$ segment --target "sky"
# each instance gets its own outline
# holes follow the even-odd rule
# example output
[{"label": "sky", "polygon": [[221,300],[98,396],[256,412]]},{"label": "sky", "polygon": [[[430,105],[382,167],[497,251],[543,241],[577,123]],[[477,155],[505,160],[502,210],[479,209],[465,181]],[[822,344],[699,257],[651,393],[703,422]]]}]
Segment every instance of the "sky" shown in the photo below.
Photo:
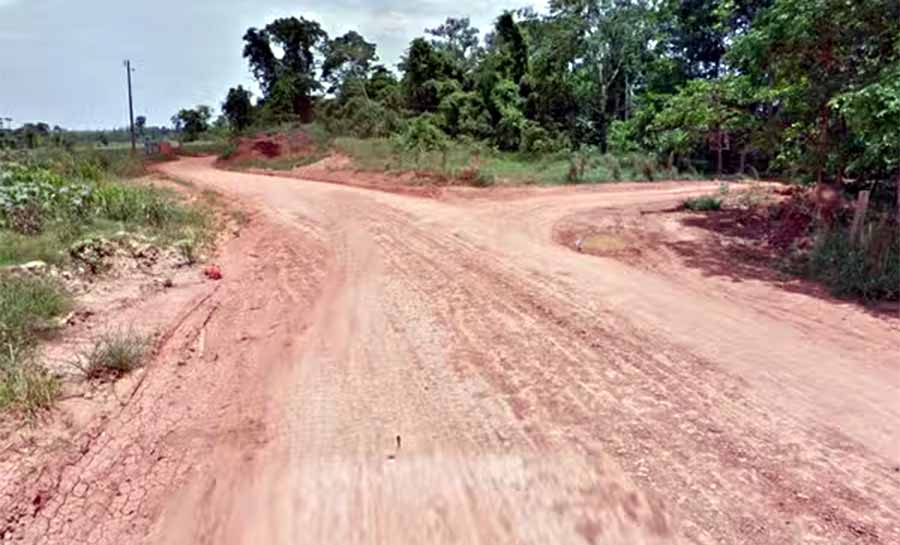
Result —
[{"label": "sky", "polygon": [[318,21],[332,38],[353,29],[377,44],[381,62],[394,67],[411,40],[450,17],[470,16],[474,26],[486,32],[502,10],[530,6],[544,11],[547,0],[496,0],[489,2],[474,0],[429,0],[417,2],[394,0],[357,1],[347,0],[288,1],[284,0],[27,0],[0,0],[0,118],[11,117],[14,125],[41,121],[71,129],[111,128],[128,125],[126,74],[122,60],[132,60],[135,115],[147,115],[149,125],[164,125],[178,109],[204,103],[218,109],[229,87],[239,84],[256,89],[242,54],[242,36],[249,27],[262,27],[279,16],[301,16]]}]

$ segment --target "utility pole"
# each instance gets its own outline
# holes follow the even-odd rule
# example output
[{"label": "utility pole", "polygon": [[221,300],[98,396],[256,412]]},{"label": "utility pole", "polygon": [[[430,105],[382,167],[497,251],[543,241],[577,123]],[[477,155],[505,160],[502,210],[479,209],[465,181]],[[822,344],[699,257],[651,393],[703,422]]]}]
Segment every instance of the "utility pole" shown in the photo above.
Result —
[{"label": "utility pole", "polygon": [[132,91],[132,80],[131,76],[132,72],[131,64],[130,60],[125,60],[124,64],[127,73],[128,95],[129,107],[130,129],[132,153],[136,153],[136,138],[134,124],[133,102]]}]

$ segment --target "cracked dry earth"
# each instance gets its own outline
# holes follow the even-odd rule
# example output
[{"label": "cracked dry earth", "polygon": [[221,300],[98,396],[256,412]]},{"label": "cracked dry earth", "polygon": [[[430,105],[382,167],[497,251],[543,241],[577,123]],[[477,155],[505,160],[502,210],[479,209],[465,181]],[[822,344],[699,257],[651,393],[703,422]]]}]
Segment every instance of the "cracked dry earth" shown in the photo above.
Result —
[{"label": "cracked dry earth", "polygon": [[857,306],[790,293],[756,282],[737,284],[682,271],[647,270],[611,259],[581,255],[553,242],[553,227],[564,218],[598,209],[624,211],[672,203],[717,189],[715,184],[659,184],[522,190],[426,199],[336,185],[215,170],[209,158],[165,164],[164,173],[241,200],[255,214],[249,226],[223,249],[224,281],[185,304],[142,383],[118,414],[90,426],[70,449],[3,480],[0,514],[6,540],[42,544],[533,543],[900,544],[900,363],[896,320],[873,316]]}]

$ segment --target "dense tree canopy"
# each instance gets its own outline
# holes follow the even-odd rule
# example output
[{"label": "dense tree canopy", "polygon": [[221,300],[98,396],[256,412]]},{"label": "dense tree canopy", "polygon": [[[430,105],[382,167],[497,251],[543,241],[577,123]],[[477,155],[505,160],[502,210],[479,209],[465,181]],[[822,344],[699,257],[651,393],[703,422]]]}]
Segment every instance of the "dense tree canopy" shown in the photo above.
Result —
[{"label": "dense tree canopy", "polygon": [[[451,18],[412,41],[395,72],[377,63],[376,45],[354,31],[330,40],[318,23],[300,17],[279,19],[261,29],[250,28],[245,35],[244,55],[263,92],[257,120],[277,120],[283,117],[311,120],[314,104],[328,128],[361,136],[388,135],[404,130],[414,118],[420,134],[431,134],[420,125],[427,122],[448,136],[481,139],[501,149],[535,152],[590,145],[622,151],[643,150],[656,153],[661,161],[678,168],[788,174],[824,182],[843,180],[887,180],[900,166],[898,118],[900,114],[900,1],[884,0],[551,0],[547,14],[528,9],[501,13],[483,38],[467,18]],[[248,101],[229,92],[230,112],[245,111]],[[245,126],[246,116],[237,121],[230,116],[232,126]]]}]

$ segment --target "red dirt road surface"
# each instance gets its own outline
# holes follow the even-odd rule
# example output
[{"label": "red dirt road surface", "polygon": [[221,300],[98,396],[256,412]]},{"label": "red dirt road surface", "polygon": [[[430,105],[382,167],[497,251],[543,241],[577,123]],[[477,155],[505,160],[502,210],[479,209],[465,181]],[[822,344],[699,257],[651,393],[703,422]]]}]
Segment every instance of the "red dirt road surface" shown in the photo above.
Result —
[{"label": "red dirt road surface", "polygon": [[662,207],[717,189],[715,184],[645,184],[503,191],[428,199],[324,183],[219,171],[203,157],[164,165],[164,173],[239,200],[254,213],[252,222],[219,256],[224,278],[187,306],[135,396],[71,453],[25,474],[0,495],[0,525],[7,524],[6,539],[45,544],[279,544],[310,543],[651,544],[900,543],[900,338],[896,319],[873,315],[860,307],[783,289],[763,282],[713,278],[691,270],[650,270],[617,260],[580,254],[554,242],[554,225],[602,209],[622,214]]}]

